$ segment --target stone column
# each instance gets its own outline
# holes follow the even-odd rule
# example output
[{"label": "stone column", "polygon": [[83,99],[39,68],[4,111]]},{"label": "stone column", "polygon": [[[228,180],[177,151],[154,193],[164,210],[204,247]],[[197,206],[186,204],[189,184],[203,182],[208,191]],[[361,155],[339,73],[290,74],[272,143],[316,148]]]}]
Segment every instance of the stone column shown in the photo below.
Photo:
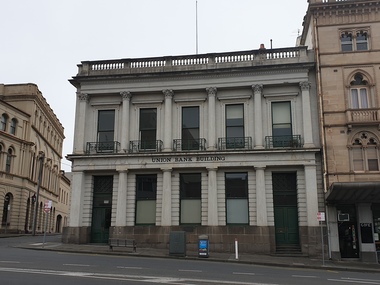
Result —
[{"label": "stone column", "polygon": [[310,82],[301,82],[300,85],[302,93],[302,101],[303,131],[304,147],[315,147],[314,143],[313,142],[313,136],[312,119],[311,115],[310,96]]},{"label": "stone column", "polygon": [[317,180],[316,165],[305,165],[304,167],[305,175],[306,193],[307,221],[307,225],[310,227],[315,227],[319,226],[319,223],[317,219],[318,207],[318,199]]},{"label": "stone column", "polygon": [[210,88],[206,88],[206,89],[208,96],[208,138],[207,140],[208,150],[214,150],[217,148],[216,135],[216,118],[215,114],[216,110],[216,105],[215,101],[216,99],[217,89],[216,87],[212,87]]},{"label": "stone column", "polygon": [[163,182],[162,203],[162,209],[161,222],[161,226],[171,226],[172,222],[171,216],[172,204],[172,200],[171,177],[172,169],[162,169],[163,173]]},{"label": "stone column", "polygon": [[255,167],[256,173],[256,200],[257,222],[257,226],[268,226],[268,222],[267,207],[265,183],[265,167]]},{"label": "stone column", "polygon": [[126,169],[124,170],[120,170],[119,172],[118,189],[117,195],[116,212],[116,221],[115,226],[117,227],[121,227],[126,226],[127,213],[127,176],[128,170]]},{"label": "stone column", "polygon": [[85,176],[84,172],[74,172],[76,171],[72,172],[72,181],[71,185],[72,193],[71,191],[70,213],[69,226],[72,227],[81,227],[83,226],[82,222],[83,212],[83,200],[85,189],[84,184]]},{"label": "stone column", "polygon": [[124,153],[128,152],[129,146],[129,117],[130,101],[133,95],[129,92],[123,91],[124,92],[120,92],[120,94],[122,98],[122,105],[121,134],[121,149]]},{"label": "stone column", "polygon": [[73,153],[76,154],[83,154],[85,151],[86,146],[85,137],[85,130],[87,105],[89,101],[90,96],[87,94],[85,94],[78,92],[77,95],[76,119],[75,122],[75,129],[74,133],[76,134],[74,137],[74,148]]},{"label": "stone column", "polygon": [[217,168],[207,168],[208,172],[208,226],[217,226],[218,224],[218,214],[217,183]]},{"label": "stone column", "polygon": [[164,135],[164,147],[163,151],[167,151],[168,152],[172,151],[172,101],[174,94],[173,90],[163,90],[163,94],[165,95],[165,114]]},{"label": "stone column", "polygon": [[262,149],[264,148],[263,143],[263,134],[262,130],[263,126],[262,119],[262,95],[263,85],[259,84],[257,84],[252,86],[253,91],[254,95],[254,139],[255,137],[254,144],[254,148],[257,149]]}]

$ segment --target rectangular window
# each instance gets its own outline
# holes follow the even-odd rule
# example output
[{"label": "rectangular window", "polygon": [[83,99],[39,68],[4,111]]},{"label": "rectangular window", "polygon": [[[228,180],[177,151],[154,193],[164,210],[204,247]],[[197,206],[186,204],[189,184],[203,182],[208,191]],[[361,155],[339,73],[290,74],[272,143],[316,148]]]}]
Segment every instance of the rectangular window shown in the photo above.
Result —
[{"label": "rectangular window", "polygon": [[292,139],[292,132],[291,109],[291,105],[288,101],[286,102],[272,102],[271,107],[272,105],[272,125],[273,147],[286,147],[290,146]]},{"label": "rectangular window", "polygon": [[348,52],[353,50],[352,38],[352,34],[350,33],[346,32],[341,34],[341,47],[343,52]]},{"label": "rectangular window", "polygon": [[181,212],[180,221],[181,224],[201,224],[201,173],[189,173],[187,174],[180,174],[180,199],[181,206],[180,214]]},{"label": "rectangular window", "polygon": [[351,88],[351,92],[352,106],[353,109],[364,109],[368,108],[368,104],[367,89],[365,88]]},{"label": "rectangular window", "polygon": [[140,133],[140,149],[145,150],[155,150],[156,148],[156,144],[157,122],[157,109],[155,108],[148,108],[146,109],[140,109],[140,123],[139,127]]},{"label": "rectangular window", "polygon": [[245,135],[244,132],[244,107],[243,103],[238,105],[226,105],[226,148],[244,148]]},{"label": "rectangular window", "polygon": [[99,110],[98,113],[98,124],[97,151],[102,152],[113,151],[114,145],[114,136],[115,114],[115,110]]},{"label": "rectangular window", "polygon": [[157,182],[157,175],[136,175],[136,210],[135,225],[155,225],[156,221],[156,204]]},{"label": "rectangular window", "polygon": [[226,206],[226,212],[227,224],[249,224],[248,198],[248,173],[225,173],[225,184]]},{"label": "rectangular window", "polygon": [[356,48],[358,51],[363,50],[368,50],[368,42],[367,33],[362,31],[358,32],[357,31],[356,38]]},{"label": "rectangular window", "polygon": [[353,161],[354,171],[364,171],[364,167],[363,152],[362,148],[358,147],[354,147],[353,149],[352,147]]},{"label": "rectangular window", "polygon": [[375,147],[367,147],[367,151],[368,165],[368,170],[371,171],[379,171],[378,157],[377,150]]},{"label": "rectangular window", "polygon": [[199,150],[199,124],[200,126],[199,119],[199,107],[183,107],[182,110],[182,150]]}]

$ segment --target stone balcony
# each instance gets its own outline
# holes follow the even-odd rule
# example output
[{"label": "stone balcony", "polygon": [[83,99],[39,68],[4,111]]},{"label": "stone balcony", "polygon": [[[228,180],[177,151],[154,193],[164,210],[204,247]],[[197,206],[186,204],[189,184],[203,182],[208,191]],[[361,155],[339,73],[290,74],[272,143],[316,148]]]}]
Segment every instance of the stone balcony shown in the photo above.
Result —
[{"label": "stone balcony", "polygon": [[380,109],[373,108],[371,109],[350,109],[346,111],[346,115],[347,123],[349,126],[356,125],[380,125]]},{"label": "stone balcony", "polygon": [[267,66],[286,64],[300,64],[313,62],[313,51],[307,49],[307,47],[304,46],[300,47],[275,49],[262,49],[238,52],[218,53],[193,55],[179,56],[172,56],[145,58],[123,59],[114,60],[84,61],[78,65],[78,72],[77,76],[81,77],[90,76],[132,74],[151,73],[172,72],[220,69],[229,68],[262,66],[269,65]]}]

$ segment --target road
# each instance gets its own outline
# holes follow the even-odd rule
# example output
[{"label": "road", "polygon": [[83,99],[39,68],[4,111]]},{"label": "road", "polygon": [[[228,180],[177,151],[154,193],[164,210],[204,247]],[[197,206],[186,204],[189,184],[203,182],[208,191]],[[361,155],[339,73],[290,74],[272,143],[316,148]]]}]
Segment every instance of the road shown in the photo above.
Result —
[{"label": "road", "polygon": [[[164,258],[150,258],[131,256],[114,256],[65,253],[50,251],[31,250],[14,247],[20,244],[42,242],[42,236],[29,237],[5,238],[0,239],[0,276],[1,284],[32,284],[41,285],[46,284],[65,285],[69,283],[82,285],[89,284],[93,285],[102,284],[134,284],[138,285],[157,284],[200,285],[231,284],[242,285],[305,284],[310,285],[333,284],[380,284],[380,274],[339,271],[318,270],[294,268],[284,268],[221,262],[211,262],[203,259],[197,260],[172,259]],[[47,241],[57,241],[60,236],[48,236]]]}]

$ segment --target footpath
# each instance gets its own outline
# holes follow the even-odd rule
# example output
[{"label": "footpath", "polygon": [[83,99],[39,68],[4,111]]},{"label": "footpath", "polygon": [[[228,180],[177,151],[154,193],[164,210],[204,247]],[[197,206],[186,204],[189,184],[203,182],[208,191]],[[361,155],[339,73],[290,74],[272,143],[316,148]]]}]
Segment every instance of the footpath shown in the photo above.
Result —
[{"label": "footpath", "polygon": [[[95,254],[142,257],[161,258],[173,258],[191,260],[198,260],[214,262],[228,262],[250,264],[268,266],[305,268],[338,271],[351,271],[375,273],[380,273],[380,264],[362,262],[359,260],[352,260],[334,261],[330,260],[326,257],[324,261],[322,258],[312,258],[300,255],[266,255],[239,253],[237,257],[235,253],[231,253],[209,252],[209,257],[199,257],[197,252],[187,250],[185,256],[175,255],[169,254],[169,249],[143,248],[137,247],[136,253],[130,248],[115,247],[112,251],[107,244],[66,244],[59,242],[54,242],[48,241],[45,244],[41,238],[41,242],[35,243],[26,243],[18,244],[14,247],[36,250],[56,251],[72,253]],[[0,234],[0,238],[10,237]]]}]

